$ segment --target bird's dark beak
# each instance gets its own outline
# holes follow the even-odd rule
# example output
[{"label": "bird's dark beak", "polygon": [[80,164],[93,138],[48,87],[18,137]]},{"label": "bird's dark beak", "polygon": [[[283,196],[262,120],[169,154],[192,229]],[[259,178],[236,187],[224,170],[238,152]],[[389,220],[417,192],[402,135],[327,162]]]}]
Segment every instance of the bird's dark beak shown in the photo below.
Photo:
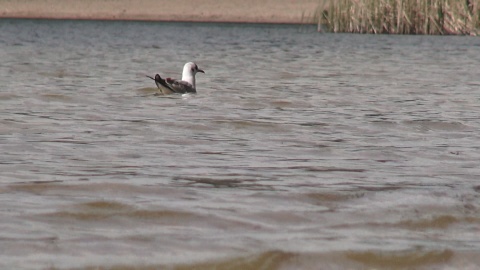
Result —
[{"label": "bird's dark beak", "polygon": [[197,72],[205,73],[203,70],[199,69],[198,68]]}]

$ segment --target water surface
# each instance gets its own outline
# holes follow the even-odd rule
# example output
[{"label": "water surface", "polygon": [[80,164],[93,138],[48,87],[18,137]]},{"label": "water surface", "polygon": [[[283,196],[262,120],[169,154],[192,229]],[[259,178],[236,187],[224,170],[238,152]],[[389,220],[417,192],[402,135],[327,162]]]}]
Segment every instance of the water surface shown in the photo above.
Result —
[{"label": "water surface", "polygon": [[[480,122],[480,39],[469,37],[341,35],[315,33],[315,27],[285,25],[197,24],[138,22],[0,20],[0,28],[0,218],[0,268],[14,269],[108,269],[112,267],[136,268],[209,269],[337,269],[477,269],[480,265],[480,168]],[[197,96],[159,96],[147,75],[180,76],[183,63],[194,60],[207,74],[197,74]]]}]

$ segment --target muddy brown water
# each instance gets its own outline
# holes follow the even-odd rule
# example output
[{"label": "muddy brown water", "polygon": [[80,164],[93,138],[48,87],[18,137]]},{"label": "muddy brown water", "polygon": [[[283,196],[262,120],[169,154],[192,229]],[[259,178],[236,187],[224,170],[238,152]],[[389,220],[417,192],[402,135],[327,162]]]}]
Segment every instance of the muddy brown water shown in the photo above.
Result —
[{"label": "muddy brown water", "polygon": [[[287,25],[155,23],[137,22],[0,20],[0,268],[10,269],[477,269],[480,265],[480,73],[480,39],[473,37],[392,36],[318,34],[313,27]],[[193,60],[207,73],[197,75],[197,96],[159,96],[147,75],[180,76],[182,65]]]}]

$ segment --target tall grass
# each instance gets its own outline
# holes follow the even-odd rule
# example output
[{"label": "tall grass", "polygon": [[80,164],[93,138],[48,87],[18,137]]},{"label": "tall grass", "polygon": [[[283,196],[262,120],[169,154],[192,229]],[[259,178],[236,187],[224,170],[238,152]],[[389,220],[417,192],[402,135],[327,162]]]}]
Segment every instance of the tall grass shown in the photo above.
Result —
[{"label": "tall grass", "polygon": [[322,25],[332,32],[369,33],[412,34],[450,35],[450,34],[473,35],[480,33],[480,0],[324,0],[317,10],[316,19],[319,25]]}]

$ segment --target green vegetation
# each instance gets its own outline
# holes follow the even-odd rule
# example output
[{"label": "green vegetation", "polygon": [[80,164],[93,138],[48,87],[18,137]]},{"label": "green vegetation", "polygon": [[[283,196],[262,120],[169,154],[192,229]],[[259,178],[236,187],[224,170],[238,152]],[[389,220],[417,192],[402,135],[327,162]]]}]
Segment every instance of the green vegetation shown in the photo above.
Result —
[{"label": "green vegetation", "polygon": [[384,34],[418,34],[441,35],[477,35],[480,31],[480,0],[324,0],[316,12],[315,21],[324,28],[331,32],[367,33]]}]

